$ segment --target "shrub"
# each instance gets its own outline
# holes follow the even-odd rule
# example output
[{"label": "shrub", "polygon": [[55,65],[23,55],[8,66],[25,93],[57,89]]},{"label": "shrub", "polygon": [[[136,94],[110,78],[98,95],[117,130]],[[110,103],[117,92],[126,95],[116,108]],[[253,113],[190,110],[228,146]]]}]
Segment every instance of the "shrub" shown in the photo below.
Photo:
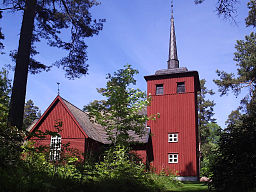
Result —
[{"label": "shrub", "polygon": [[219,146],[220,146],[217,152],[214,165],[211,167],[213,174],[212,183],[217,191],[243,191],[243,192],[255,190],[256,188],[256,157],[255,153],[256,149],[256,142],[255,144],[256,136],[256,119],[254,114],[253,116],[247,115],[243,115],[239,122],[229,124],[228,128],[221,135]]},{"label": "shrub", "polygon": [[145,165],[140,162],[134,161],[130,154],[128,149],[123,146],[118,145],[111,148],[105,152],[103,161],[99,163],[96,163],[94,171],[93,170],[94,176],[94,182],[96,182],[98,187],[93,190],[100,191],[163,191],[164,187],[157,184],[153,179],[150,174],[145,171]]}]

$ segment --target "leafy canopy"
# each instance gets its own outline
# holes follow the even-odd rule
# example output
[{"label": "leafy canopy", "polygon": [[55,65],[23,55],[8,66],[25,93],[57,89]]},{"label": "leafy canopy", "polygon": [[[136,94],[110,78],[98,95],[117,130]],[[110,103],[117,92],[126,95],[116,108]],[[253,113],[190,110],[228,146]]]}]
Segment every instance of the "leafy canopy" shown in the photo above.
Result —
[{"label": "leafy canopy", "polygon": [[3,68],[0,72],[0,124],[4,123],[5,124],[7,119],[8,111],[8,107],[10,99],[11,87],[11,82],[9,78],[8,80],[8,74],[7,70]]},{"label": "leafy canopy", "polygon": [[23,141],[24,133],[18,130],[15,127],[7,126],[7,119],[9,103],[10,99],[11,85],[11,81],[8,77],[8,72],[7,70],[3,68],[0,72],[0,147],[0,167],[7,167],[11,165],[17,164],[19,161],[19,157],[21,149],[21,141]]},{"label": "leafy canopy", "polygon": [[256,184],[256,157],[255,153],[256,149],[256,142],[255,144],[256,136],[256,120],[255,116],[256,112],[255,104],[250,110],[248,114],[239,115],[239,118],[237,118],[237,112],[234,112],[230,118],[234,119],[230,120],[227,128],[221,134],[219,143],[219,147],[216,158],[214,159],[214,163],[212,167],[213,177],[213,183],[212,183],[217,191],[251,191],[255,190]]},{"label": "leafy canopy", "polygon": [[[66,77],[71,79],[81,77],[79,76],[87,74],[88,66],[85,62],[87,61],[87,46],[85,42],[85,37],[91,37],[101,31],[103,26],[102,21],[93,20],[89,9],[100,4],[94,0],[37,0],[34,10],[35,12],[34,25],[32,41],[32,46],[30,51],[29,70],[33,75],[42,71],[48,71],[53,66],[62,67],[66,73]],[[68,54],[51,65],[47,65],[38,61],[33,57],[40,53],[36,49],[36,43],[40,42],[42,39],[46,40],[47,44],[52,47],[56,47],[65,50]],[[21,11],[25,11],[27,3],[27,0],[20,0],[18,1],[3,1],[3,10]],[[18,56],[16,51],[12,51],[10,54],[15,62]],[[24,21],[25,17],[22,22],[29,22],[26,20]],[[25,30],[31,30],[30,28]]]},{"label": "leafy canopy", "polygon": [[[10,106],[8,117],[8,123],[21,129],[23,125],[24,109],[26,90],[27,80],[29,71],[34,74],[44,71],[48,71],[53,65],[62,68],[66,73],[66,77],[70,79],[78,78],[87,74],[88,67],[87,60],[87,46],[85,42],[86,38],[97,34],[101,30],[103,25],[101,21],[93,20],[90,12],[89,11],[91,7],[98,5],[98,3],[94,0],[20,0],[16,1],[10,0],[3,0],[1,4],[0,12],[10,10],[13,12],[21,11],[23,14],[19,40],[18,50],[10,53],[13,59],[16,62],[15,69]],[[60,48],[67,52],[67,55],[54,63],[49,65],[36,60],[34,56],[39,53],[36,48],[37,43],[43,39],[46,40],[47,44],[52,47]]]},{"label": "leafy canopy", "polygon": [[[220,94],[225,96],[231,89],[236,96],[237,96],[243,88],[247,87],[248,94],[241,102],[242,106],[230,114],[226,123],[228,124],[226,129],[222,131],[220,136],[219,147],[217,151],[213,166],[212,165],[213,179],[213,183],[212,183],[217,191],[252,191],[255,187],[255,172],[255,167],[256,158],[255,154],[256,144],[255,146],[256,132],[255,126],[256,120],[256,96],[255,92],[256,80],[255,81],[256,73],[256,35],[253,31],[250,35],[245,36],[245,40],[238,40],[236,46],[237,51],[235,54],[234,61],[236,61],[238,66],[237,75],[231,73],[227,73],[223,71],[216,71],[220,79],[214,81],[219,87]],[[247,112],[242,114],[238,111],[242,108]]]},{"label": "leafy canopy", "polygon": [[236,45],[235,46],[235,47],[237,51],[234,55],[234,59],[237,63],[236,64],[238,67],[236,76],[234,73],[229,73],[222,71],[217,70],[217,75],[218,75],[220,79],[214,81],[218,86],[222,96],[228,93],[231,89],[236,96],[240,93],[243,88],[247,87],[249,88],[249,92],[247,96],[242,100],[242,103],[247,104],[255,94],[256,82],[256,33],[253,32],[249,35],[245,36],[245,40],[238,40]]},{"label": "leafy canopy", "polygon": [[[221,15],[225,18],[233,18],[233,17],[236,12],[236,6],[239,1],[240,0],[218,0],[216,6],[216,11],[218,15]],[[194,0],[195,4],[200,4],[204,2],[206,0]]]},{"label": "leafy canopy", "polygon": [[[235,18],[237,13],[237,9],[240,3],[244,2],[245,1],[237,0],[216,0],[217,2],[216,7],[216,11],[219,16],[223,16],[225,20],[226,19],[230,19],[234,21],[235,23]],[[249,10],[247,18],[245,19],[246,23],[246,26],[250,26],[255,27],[256,25],[256,0],[249,0],[247,4],[247,6]],[[206,0],[194,0],[195,4],[200,4],[204,2]]]},{"label": "leafy canopy", "polygon": [[109,137],[109,139],[114,145],[119,144],[128,144],[129,140],[132,139],[129,135],[129,131],[134,131],[136,134],[141,135],[143,134],[146,126],[146,122],[148,119],[145,113],[145,107],[149,104],[149,100],[146,97],[146,93],[141,91],[140,89],[135,89],[130,86],[136,84],[136,80],[134,79],[134,75],[138,74],[138,71],[132,68],[131,65],[125,65],[124,69],[120,69],[112,75],[108,73],[106,79],[108,79],[106,86],[106,88],[101,88],[96,90],[103,96],[106,97],[106,100],[97,101],[97,100],[84,107],[84,110],[88,111],[91,119],[104,127]]}]

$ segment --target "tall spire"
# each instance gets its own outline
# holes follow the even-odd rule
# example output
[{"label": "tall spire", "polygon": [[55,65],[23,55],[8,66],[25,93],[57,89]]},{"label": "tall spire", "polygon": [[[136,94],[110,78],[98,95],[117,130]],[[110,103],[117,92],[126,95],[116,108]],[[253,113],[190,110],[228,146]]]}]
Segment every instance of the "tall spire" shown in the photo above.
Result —
[{"label": "tall spire", "polygon": [[174,21],[173,12],[173,0],[171,2],[171,21],[170,34],[169,51],[169,57],[167,62],[168,64],[168,69],[179,68],[179,62],[177,54],[176,38],[175,33]]}]

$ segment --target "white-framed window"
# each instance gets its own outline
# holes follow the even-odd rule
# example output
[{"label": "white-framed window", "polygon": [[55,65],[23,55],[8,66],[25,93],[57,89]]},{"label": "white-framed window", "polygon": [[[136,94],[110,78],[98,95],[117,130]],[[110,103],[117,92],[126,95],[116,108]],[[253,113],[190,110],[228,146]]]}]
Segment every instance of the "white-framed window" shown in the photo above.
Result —
[{"label": "white-framed window", "polygon": [[168,136],[168,142],[173,143],[174,142],[178,142],[178,133],[169,133]]},{"label": "white-framed window", "polygon": [[61,136],[51,136],[50,151],[50,160],[53,161],[60,160],[61,146]]},{"label": "white-framed window", "polygon": [[178,163],[178,153],[171,153],[169,154],[168,155],[168,163]]},{"label": "white-framed window", "polygon": [[156,84],[156,95],[163,95],[164,93],[164,91],[163,84]]},{"label": "white-framed window", "polygon": [[177,82],[177,93],[185,93],[185,82]]}]

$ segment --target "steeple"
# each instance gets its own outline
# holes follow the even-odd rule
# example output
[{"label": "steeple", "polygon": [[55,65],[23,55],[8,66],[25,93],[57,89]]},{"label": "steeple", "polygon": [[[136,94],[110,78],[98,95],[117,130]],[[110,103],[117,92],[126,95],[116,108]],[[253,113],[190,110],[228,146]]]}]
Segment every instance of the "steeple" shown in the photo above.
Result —
[{"label": "steeple", "polygon": [[168,66],[168,70],[169,69],[179,68],[179,62],[177,54],[176,38],[175,33],[174,21],[173,12],[173,0],[171,2],[171,21],[170,34],[169,51],[169,57],[167,62]]},{"label": "steeple", "polygon": [[179,73],[183,73],[188,72],[188,69],[185,67],[179,67],[179,62],[177,54],[176,38],[175,33],[174,21],[173,12],[173,0],[171,0],[171,19],[170,34],[169,51],[169,57],[167,63],[167,69],[156,70],[155,75],[163,75]]}]

